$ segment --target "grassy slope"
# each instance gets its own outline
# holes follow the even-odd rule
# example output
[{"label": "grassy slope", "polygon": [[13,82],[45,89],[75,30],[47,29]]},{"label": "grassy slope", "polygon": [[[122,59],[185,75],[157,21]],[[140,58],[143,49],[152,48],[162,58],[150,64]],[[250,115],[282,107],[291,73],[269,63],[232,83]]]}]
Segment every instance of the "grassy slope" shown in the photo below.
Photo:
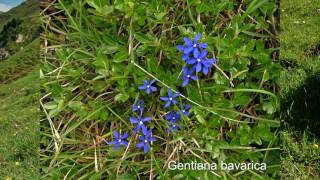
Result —
[{"label": "grassy slope", "polygon": [[13,8],[7,12],[3,13],[0,13],[0,30],[1,30],[3,25],[4,25],[8,22],[14,17],[15,18],[23,19],[27,17],[34,16],[38,16],[39,12],[39,1],[37,0],[27,0],[15,8]]},{"label": "grassy slope", "polygon": [[25,76],[9,84],[4,85],[0,85],[0,160],[0,177],[4,177],[8,176],[14,179],[38,179],[38,140],[39,136],[38,132],[39,126],[38,107],[37,103],[38,95],[38,70],[34,70]]},{"label": "grassy slope", "polygon": [[0,72],[0,82],[3,83],[7,83],[16,79],[17,79],[25,74],[30,71],[30,67],[31,68],[39,62],[38,58],[39,46],[39,39],[37,39],[13,55],[8,59],[2,62],[1,61]]},{"label": "grassy slope", "polygon": [[[287,95],[289,91],[294,91],[302,85],[307,78],[313,76],[320,71],[320,56],[311,53],[313,48],[314,50],[319,43],[320,45],[320,37],[319,33],[320,29],[320,2],[316,0],[308,0],[304,1],[296,0],[283,0],[281,3],[281,25],[282,31],[280,35],[281,47],[281,60],[293,66],[293,68],[289,68],[283,77],[281,89],[283,98],[288,98]],[[319,144],[319,140],[313,137],[308,133],[296,132],[289,127],[287,127],[283,134],[282,176],[291,179],[320,179],[319,170],[320,170],[319,163],[320,151],[315,148],[315,144]]]}]

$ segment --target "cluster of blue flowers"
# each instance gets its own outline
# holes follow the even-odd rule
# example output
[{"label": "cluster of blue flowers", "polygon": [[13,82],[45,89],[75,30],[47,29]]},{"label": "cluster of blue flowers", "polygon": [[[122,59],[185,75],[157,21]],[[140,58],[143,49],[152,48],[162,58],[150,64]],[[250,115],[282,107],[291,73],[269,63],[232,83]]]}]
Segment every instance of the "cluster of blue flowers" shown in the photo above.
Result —
[{"label": "cluster of blue flowers", "polygon": [[[168,127],[170,127],[166,130],[169,132],[176,133],[180,128],[180,124],[179,126],[178,122],[181,118],[181,115],[179,111],[176,111],[172,110],[168,112],[165,117],[168,122],[167,123]],[[164,107],[167,108],[171,106],[171,105],[173,106],[178,103],[176,99],[180,94],[181,93],[177,93],[173,94],[171,89],[168,89],[168,93],[167,91],[168,96],[163,96],[159,98],[167,103],[165,105]],[[189,111],[191,107],[190,105],[186,104],[184,105],[180,105],[181,110],[183,114],[187,116],[189,115]]]},{"label": "cluster of blue flowers", "polygon": [[185,44],[183,45],[178,45],[177,48],[178,50],[183,52],[182,59],[182,60],[186,62],[186,64],[183,68],[183,72],[184,74],[181,79],[183,80],[183,82],[182,86],[184,87],[189,83],[190,79],[193,80],[197,80],[197,76],[193,73],[198,72],[196,73],[202,72],[206,75],[208,74],[209,70],[212,66],[217,60],[214,58],[208,59],[207,56],[207,50],[206,50],[208,46],[206,43],[198,43],[199,39],[201,38],[201,34],[197,34],[193,41],[191,41],[188,37],[184,37],[184,40]]},{"label": "cluster of blue flowers", "polygon": [[[182,59],[186,64],[183,68],[183,77],[182,75],[183,82],[182,86],[184,87],[188,84],[190,80],[197,80],[197,76],[193,73],[198,72],[196,73],[202,72],[206,75],[208,74],[209,70],[212,66],[217,60],[215,58],[209,59],[207,57],[207,50],[208,45],[205,43],[198,43],[199,39],[201,38],[201,34],[197,34],[193,41],[186,37],[184,39],[185,44],[176,46],[178,50],[183,52]],[[149,151],[150,147],[149,147],[156,139],[152,134],[152,129],[148,129],[147,124],[151,122],[153,117],[143,117],[144,109],[144,101],[138,100],[132,107],[132,112],[138,112],[136,117],[130,117],[130,121],[134,126],[133,131],[132,129],[133,134],[142,133],[138,136],[140,141],[136,145],[137,148],[143,148],[145,154]],[[177,99],[180,95],[180,93],[173,93],[172,89],[168,88],[167,96],[161,96],[160,99],[165,102],[164,108],[168,108],[173,107],[173,110],[169,110],[165,117],[168,127],[167,132],[176,133],[181,127],[178,123],[182,116],[189,116],[189,111],[191,107],[189,104],[179,104]],[[109,143],[111,145],[115,145],[114,148],[116,150],[122,145],[128,147],[128,142],[125,140],[129,137],[129,133],[124,133],[122,136],[118,131],[114,131],[114,140]],[[142,85],[137,88],[140,90],[145,91],[148,95],[154,92],[159,91],[155,84],[155,80],[148,81],[144,80]],[[178,111],[174,110],[175,105],[178,105]]]},{"label": "cluster of blue flowers", "polygon": [[[130,122],[135,125],[132,131],[134,135],[140,132],[142,133],[139,137],[140,141],[136,145],[137,148],[143,148],[145,154],[149,151],[149,144],[157,140],[156,139],[152,134],[152,129],[148,130],[147,123],[149,123],[152,119],[152,117],[143,117],[144,107],[144,102],[143,100],[139,100],[135,103],[137,104],[132,105],[132,111],[134,112],[138,112],[138,117],[130,117]],[[116,130],[114,133],[114,141],[113,141],[108,144],[113,145],[115,145],[114,148],[116,150],[122,145],[126,146],[127,148],[128,144],[127,140],[125,139],[129,136],[127,132],[125,134],[121,136]],[[138,87],[138,89],[143,90],[145,90],[147,94],[151,94],[153,92],[157,91],[157,87],[153,85],[155,81],[156,80],[152,80],[148,83],[145,79],[143,85]]]}]

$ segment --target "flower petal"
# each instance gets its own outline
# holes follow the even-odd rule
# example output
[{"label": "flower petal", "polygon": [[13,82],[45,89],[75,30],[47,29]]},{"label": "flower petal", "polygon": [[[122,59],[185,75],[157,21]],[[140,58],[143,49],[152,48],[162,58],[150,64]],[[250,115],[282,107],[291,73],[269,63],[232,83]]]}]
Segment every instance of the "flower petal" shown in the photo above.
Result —
[{"label": "flower petal", "polygon": [[180,51],[183,51],[184,50],[184,46],[182,45],[177,45],[177,49]]},{"label": "flower petal", "polygon": [[172,95],[172,91],[170,87],[168,90],[168,97],[171,97]]},{"label": "flower petal", "polygon": [[189,53],[193,51],[194,47],[193,49],[193,46],[189,46],[191,47],[186,47],[184,50],[184,54],[188,54],[189,56]]},{"label": "flower petal", "polygon": [[139,90],[143,90],[146,89],[146,86],[144,85],[138,87]]},{"label": "flower petal", "polygon": [[133,123],[138,123],[137,119],[133,117],[130,117],[130,122]]},{"label": "flower petal", "polygon": [[198,43],[196,42],[201,38],[201,34],[199,33],[195,36],[194,41],[194,43]]},{"label": "flower petal", "polygon": [[116,144],[116,146],[114,148],[114,150],[118,150],[121,144],[120,143]]},{"label": "flower petal", "polygon": [[206,76],[208,73],[208,68],[207,67],[203,67],[203,72]]},{"label": "flower petal", "polygon": [[204,43],[200,43],[199,46],[204,49],[206,49],[208,46],[208,44]]},{"label": "flower petal", "polygon": [[130,135],[128,133],[124,133],[121,138],[121,139],[125,139]]},{"label": "flower petal", "polygon": [[203,50],[200,55],[201,60],[202,59],[206,57],[207,55],[207,51],[205,50]]},{"label": "flower petal", "polygon": [[169,100],[168,97],[166,97],[163,96],[159,98],[164,101],[168,101]]},{"label": "flower petal", "polygon": [[157,88],[153,86],[152,86],[149,88],[153,91],[157,91]]},{"label": "flower petal", "polygon": [[196,68],[196,72],[200,72],[201,70],[201,66],[202,68],[201,63],[197,63]]},{"label": "flower petal", "polygon": [[140,148],[144,146],[144,142],[138,142],[136,145],[137,148]]},{"label": "flower petal", "polygon": [[154,83],[155,81],[155,79],[152,79],[149,84],[150,85]]},{"label": "flower petal", "polygon": [[141,128],[142,126],[142,133],[145,135],[147,135],[148,131],[146,126],[142,125]]},{"label": "flower petal", "polygon": [[165,108],[169,107],[171,103],[171,101],[169,101],[165,104]]},{"label": "flower petal", "polygon": [[138,123],[133,130],[134,134],[135,134],[139,131],[140,127],[140,125]]},{"label": "flower petal", "polygon": [[149,88],[147,88],[146,91],[147,94],[150,94],[151,93],[151,89]]},{"label": "flower petal", "polygon": [[180,93],[174,93],[176,94],[172,97],[175,98],[177,97],[180,96]]},{"label": "flower petal", "polygon": [[115,139],[119,139],[119,135],[118,131],[114,131],[114,137]]},{"label": "flower petal", "polygon": [[118,141],[112,141],[107,144],[112,145],[118,143]]},{"label": "flower petal", "polygon": [[149,141],[152,142],[156,141],[156,138],[152,136],[152,137],[149,138]]},{"label": "flower petal", "polygon": [[128,146],[128,142],[126,141],[122,141],[122,144],[126,146],[127,148]]},{"label": "flower petal", "polygon": [[148,122],[152,120],[152,117],[145,117],[147,118],[143,118],[142,121],[144,122]]},{"label": "flower petal", "polygon": [[189,82],[189,78],[185,78],[185,79],[182,85],[184,88]]},{"label": "flower petal", "polygon": [[185,37],[183,38],[186,45],[188,46],[192,46],[193,44],[191,40],[187,37]]},{"label": "flower petal", "polygon": [[196,81],[198,79],[197,76],[191,76],[191,80],[192,79]]},{"label": "flower petal", "polygon": [[194,48],[193,53],[194,58],[199,58],[200,54],[199,50],[197,49],[199,48]]},{"label": "flower petal", "polygon": [[173,104],[176,104],[178,102],[176,100],[172,100]]},{"label": "flower petal", "polygon": [[184,59],[184,61],[188,59],[189,55],[190,54],[183,54],[182,59],[183,61]]},{"label": "flower petal", "polygon": [[186,60],[187,64],[192,64],[196,63],[196,59],[194,58],[190,58],[192,59],[188,59],[187,62]]},{"label": "flower petal", "polygon": [[147,153],[149,150],[148,144],[146,142],[144,145],[144,153]]}]

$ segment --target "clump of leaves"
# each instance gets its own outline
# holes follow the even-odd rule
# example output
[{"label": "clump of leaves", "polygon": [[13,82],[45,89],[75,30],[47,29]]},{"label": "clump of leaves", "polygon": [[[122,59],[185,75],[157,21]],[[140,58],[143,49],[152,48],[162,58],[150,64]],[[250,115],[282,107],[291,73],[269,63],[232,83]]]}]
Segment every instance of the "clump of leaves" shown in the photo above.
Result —
[{"label": "clump of leaves", "polygon": [[[58,22],[63,24],[57,27],[67,40],[62,46],[45,53],[48,57],[43,62],[42,70],[43,108],[46,121],[42,123],[44,134],[51,134],[45,137],[53,145],[41,151],[45,158],[43,162],[44,166],[51,165],[49,169],[43,168],[44,176],[64,177],[67,173],[70,178],[85,178],[89,176],[100,178],[131,178],[148,176],[152,178],[212,178],[225,176],[251,178],[276,178],[279,160],[277,129],[279,122],[275,117],[278,111],[277,82],[281,69],[275,57],[276,40],[270,30],[275,27],[268,23],[277,7],[274,2],[254,0],[240,5],[234,1],[219,2],[175,1],[166,2],[152,1],[141,3],[134,1],[103,2],[92,0],[84,1],[60,2],[55,6],[64,12],[67,18]],[[270,167],[264,172],[227,172],[220,170],[214,173],[206,172],[169,171],[167,165],[169,160],[184,162],[196,161],[205,162],[265,162]],[[117,131],[123,133],[131,131],[139,125],[137,132],[126,139],[128,146],[121,145],[117,151],[103,142],[125,139],[112,138],[112,132]],[[60,36],[48,29],[53,21],[44,19],[44,28],[49,37],[49,45],[57,45],[56,39]],[[192,41],[182,37],[196,37]],[[63,160],[63,165],[57,164],[59,160]],[[50,14],[50,19],[59,18]],[[136,152],[136,147],[144,149]],[[177,48],[183,53],[178,55]],[[177,47],[184,40],[185,44]],[[200,37],[196,32],[202,32]],[[61,156],[54,154],[58,151]],[[69,171],[71,165],[74,170]],[[143,121],[138,121],[151,116]]]}]

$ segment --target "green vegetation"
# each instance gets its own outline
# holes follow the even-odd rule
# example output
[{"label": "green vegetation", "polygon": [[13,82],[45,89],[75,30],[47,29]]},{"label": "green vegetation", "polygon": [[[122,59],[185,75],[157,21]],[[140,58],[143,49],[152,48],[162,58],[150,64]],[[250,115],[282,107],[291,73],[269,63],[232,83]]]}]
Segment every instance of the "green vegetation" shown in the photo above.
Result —
[{"label": "green vegetation", "polygon": [[2,62],[1,61],[0,72],[0,82],[3,83],[7,83],[19,78],[23,76],[31,70],[35,65],[39,64],[39,59],[38,61],[39,55],[38,56],[39,50],[39,39],[37,39],[16,53],[6,60]]},{"label": "green vegetation", "polygon": [[[35,17],[35,19],[38,19],[39,17],[39,1],[37,0],[26,0],[18,6],[13,8],[7,12],[3,13],[0,13],[0,31],[2,30],[3,26],[13,19],[13,18],[18,19],[29,19],[29,23],[30,21],[30,17]],[[28,25],[33,26],[38,24],[31,24],[31,23]]]},{"label": "green vegetation", "polygon": [[38,168],[39,158],[39,120],[38,99],[39,95],[38,74],[38,68],[33,67],[34,70],[18,80],[6,85],[0,85],[0,153],[0,178],[10,177],[13,179],[39,179]]},{"label": "green vegetation", "polygon": [[39,27],[39,14],[36,12],[39,12],[39,5],[38,1],[31,0],[27,0],[20,5],[12,9],[5,13],[0,14],[0,57],[1,55],[0,61],[4,60],[3,56],[7,52],[12,55],[19,51],[24,47],[34,40],[39,37],[40,28]]},{"label": "green vegetation", "polygon": [[[1,59],[0,64],[0,143],[0,179],[39,179],[39,107],[38,105],[39,91],[38,73],[40,69],[36,66],[39,62],[39,34],[37,34],[38,27],[38,17],[32,15],[37,15],[39,7],[38,1],[28,0],[17,7],[5,13],[0,13],[0,30],[3,25],[4,29],[0,33],[1,52],[4,53],[9,50],[10,56],[5,59]],[[24,35],[23,42],[16,43],[18,33]]]},{"label": "green vegetation", "polygon": [[283,0],[281,3],[281,26],[282,30],[280,35],[281,49],[281,61],[287,68],[282,77],[280,85],[282,102],[282,117],[284,121],[282,165],[282,171],[281,175],[283,178],[296,179],[319,179],[320,157],[319,151],[316,147],[320,145],[319,142],[320,132],[319,134],[320,123],[319,119],[320,107],[320,38],[320,2],[316,0],[308,0],[304,1],[296,0]]},{"label": "green vegetation", "polygon": [[[43,118],[47,119],[41,122],[41,172],[43,178],[54,179],[117,179],[155,178],[164,179],[279,179],[280,156],[278,132],[279,122],[276,116],[279,109],[277,84],[281,69],[277,57],[278,42],[276,38],[277,6],[274,1],[259,0],[247,1],[199,1],[195,0],[183,1],[128,1],[70,0],[48,5],[51,9],[50,13],[44,12],[42,25],[46,35],[45,39],[52,48],[43,50],[41,84]],[[211,69],[207,77],[199,74],[199,80],[191,83],[185,88],[181,88],[182,81],[177,78],[184,64],[176,46],[183,43],[183,37],[193,38],[197,32],[202,34],[201,42],[208,42],[209,57],[215,56],[218,60],[217,66]],[[130,107],[138,99],[144,99],[148,117],[152,115],[153,119],[149,124],[158,140],[153,143],[151,152],[145,154],[135,147],[139,136],[131,134],[132,127],[128,118],[134,115]],[[167,133],[164,104],[158,98],[166,94],[167,88],[164,84],[180,92],[188,98],[180,97],[178,101],[188,101],[192,105],[190,118],[184,117],[181,121],[182,129],[175,135]],[[226,162],[231,163],[258,162],[267,164],[267,170],[258,171],[254,170],[210,171],[169,170],[167,165],[170,160],[182,162]],[[117,151],[105,143],[113,140],[113,134],[115,130],[130,133],[128,149],[122,147]],[[137,88],[145,79],[150,80],[155,77],[159,80],[156,85],[161,91],[148,96]],[[59,14],[51,12],[54,5],[57,11],[63,10]],[[175,110],[180,110],[176,105]]]}]

